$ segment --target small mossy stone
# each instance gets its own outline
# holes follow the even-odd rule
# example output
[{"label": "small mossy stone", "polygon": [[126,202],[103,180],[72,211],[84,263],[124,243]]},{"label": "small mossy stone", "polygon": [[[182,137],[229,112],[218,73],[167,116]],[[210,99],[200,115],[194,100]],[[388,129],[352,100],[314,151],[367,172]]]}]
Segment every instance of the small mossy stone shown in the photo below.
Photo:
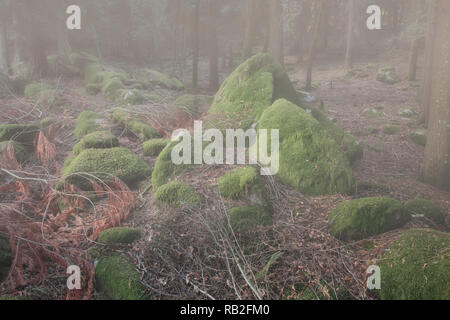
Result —
[{"label": "small mossy stone", "polygon": [[347,241],[352,240],[360,240],[368,237],[386,232],[402,226],[411,219],[411,216],[403,205],[395,199],[378,197],[366,198],[343,202],[330,212],[329,220],[330,222],[330,233],[335,237],[341,240]]},{"label": "small mossy stone", "polygon": [[104,67],[100,64],[96,62],[91,62],[86,65],[83,70],[84,75],[84,79],[86,86],[90,85],[91,84],[99,84],[101,85],[103,81],[103,76],[102,78],[101,74],[104,70]]},{"label": "small mossy stone", "polygon": [[118,254],[115,254],[110,256],[105,256],[99,259],[95,268],[96,282],[99,290],[105,294],[110,298],[114,300],[148,300],[148,295],[144,286],[140,281],[140,275],[133,264],[128,261],[128,259]]},{"label": "small mossy stone", "polygon": [[253,229],[259,226],[268,226],[272,225],[272,218],[270,212],[263,206],[243,206],[239,207],[235,207],[229,210],[229,220],[231,228],[235,231],[242,232]]},{"label": "small mossy stone", "polygon": [[409,108],[402,108],[398,111],[398,115],[404,117],[409,118],[414,117],[417,113],[413,110]]},{"label": "small mossy stone", "polygon": [[89,177],[83,174],[93,175],[102,180],[110,181],[117,177],[131,187],[136,183],[151,175],[152,171],[151,167],[137,155],[129,149],[123,148],[112,148],[110,149],[88,149],[83,151],[64,168],[62,179],[66,182],[77,186],[84,190],[90,190],[92,187],[89,181]]},{"label": "small mossy stone", "polygon": [[377,73],[376,80],[388,84],[395,84],[401,81],[401,80],[397,74],[395,68],[391,67],[387,67],[383,68],[380,68]]},{"label": "small mossy stone", "polygon": [[450,244],[450,234],[426,229],[413,229],[405,232],[389,246],[389,248],[380,260],[381,278],[381,290],[380,294],[382,300],[450,300],[450,254],[449,250]]},{"label": "small mossy stone", "polygon": [[5,235],[1,234],[0,235],[0,283],[6,278],[9,273],[11,264],[12,262],[12,254],[10,245],[9,240]]},{"label": "small mossy stone", "polygon": [[189,204],[194,205],[199,203],[200,199],[195,190],[191,187],[183,183],[174,181],[161,186],[158,188],[155,194],[155,199],[160,202],[168,205],[172,207],[179,207],[185,204]]},{"label": "small mossy stone", "polygon": [[416,130],[411,132],[410,131],[409,137],[413,142],[421,146],[425,147],[427,142],[427,131],[425,130]]},{"label": "small mossy stone", "polygon": [[45,83],[38,82],[34,82],[27,85],[24,90],[24,97],[32,99],[36,99],[40,98],[41,94],[46,91],[52,89],[52,88],[49,84]]},{"label": "small mossy stone", "polygon": [[142,146],[144,155],[147,156],[157,157],[162,151],[170,142],[170,140],[168,139],[152,139],[143,143]]},{"label": "small mossy stone", "polygon": [[122,108],[114,109],[111,114],[112,118],[127,130],[133,134],[137,137],[142,141],[146,141],[151,139],[160,138],[161,134],[155,129],[146,123],[136,117],[130,112],[126,109]]},{"label": "small mossy stone", "polygon": [[82,151],[86,149],[104,149],[118,147],[119,143],[118,139],[110,132],[106,131],[97,131],[88,134],[81,139],[81,141],[76,144],[73,148],[73,154],[78,155]]},{"label": "small mossy stone", "polygon": [[118,104],[125,105],[137,105],[141,104],[145,102],[145,97],[139,90],[135,89],[123,89],[119,91],[118,96],[116,101]]},{"label": "small mossy stone", "polygon": [[[342,193],[346,194],[355,192],[355,183],[353,173],[348,160],[336,142],[321,125],[318,121],[307,112],[284,99],[279,99],[261,115],[257,129],[267,129],[269,133],[271,129],[279,130],[279,169],[276,175],[282,182],[308,195],[320,195]],[[250,148],[257,148],[256,144]],[[269,145],[267,150],[272,150]],[[270,135],[267,140],[271,140]]]},{"label": "small mossy stone", "polygon": [[33,144],[35,138],[38,131],[39,131],[39,127],[35,125],[23,124],[0,124],[0,141],[7,141],[11,140],[15,141],[20,142],[28,146]]},{"label": "small mossy stone", "polygon": [[442,209],[430,201],[425,199],[417,198],[407,202],[405,205],[409,212],[416,214],[422,214],[433,221],[438,224],[445,224],[445,215]]},{"label": "small mossy stone", "polygon": [[46,117],[40,121],[40,129],[43,130],[47,129],[48,128],[56,123],[56,120],[54,118],[50,117]]},{"label": "small mossy stone", "polygon": [[130,244],[139,239],[141,235],[141,231],[139,229],[127,227],[114,227],[116,228],[111,228],[104,231],[98,236],[97,242],[107,244]]},{"label": "small mossy stone", "polygon": [[374,108],[367,108],[363,110],[362,115],[367,118],[371,118],[372,119],[381,117],[380,116],[380,112]]},{"label": "small mossy stone", "polygon": [[388,135],[392,135],[397,134],[400,130],[401,129],[397,126],[393,125],[387,125],[383,127],[383,133]]},{"label": "small mossy stone", "polygon": [[112,101],[115,101],[118,97],[121,91],[121,90],[125,88],[121,80],[117,78],[114,77],[104,83],[102,88],[102,92],[105,98],[106,98]]},{"label": "small mossy stone", "polygon": [[155,70],[147,69],[143,71],[145,72],[145,74],[148,79],[149,82],[153,85],[159,86],[159,87],[171,90],[184,90],[184,86],[182,82],[175,78],[171,78],[167,75]]},{"label": "small mossy stone", "polygon": [[4,142],[0,142],[0,154],[7,151],[8,148],[12,148],[15,157],[19,163],[22,163],[28,159],[29,153],[26,148],[26,147],[21,144],[21,143],[14,141],[2,141]]},{"label": "small mossy stone", "polygon": [[97,131],[98,131],[100,125],[102,121],[104,121],[103,117],[99,114],[95,112],[88,110],[81,112],[78,118],[76,126],[74,132],[74,134],[76,138],[80,139],[87,134]]},{"label": "small mossy stone", "polygon": [[87,84],[85,90],[86,88],[86,93],[89,95],[94,95],[94,96],[101,92],[101,88],[102,90],[102,85],[100,84]]}]

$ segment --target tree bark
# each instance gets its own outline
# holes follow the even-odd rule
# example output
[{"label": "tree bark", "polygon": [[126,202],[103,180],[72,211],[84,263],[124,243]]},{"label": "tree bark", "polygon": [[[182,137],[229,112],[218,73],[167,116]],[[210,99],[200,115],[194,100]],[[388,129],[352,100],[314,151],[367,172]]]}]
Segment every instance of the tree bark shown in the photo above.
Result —
[{"label": "tree bark", "polygon": [[192,85],[193,89],[197,89],[198,87],[198,74],[199,52],[199,15],[200,13],[199,0],[196,0],[194,5],[193,26],[193,66]]},{"label": "tree bark", "polygon": [[219,18],[219,14],[218,3],[219,0],[209,0],[209,10],[210,22],[209,27],[210,35],[209,66],[209,89],[212,91],[216,91],[219,87],[219,81],[218,58],[218,41],[217,28],[216,24]]},{"label": "tree bark", "polygon": [[450,21],[448,18],[450,15],[450,1],[446,0],[436,0],[436,6],[437,10],[434,19],[435,32],[433,41],[427,42],[432,46],[429,51],[431,60],[430,95],[426,97],[429,108],[428,134],[423,167],[423,181],[444,189],[449,189],[450,185],[449,154],[449,130],[450,108]]},{"label": "tree bark", "polygon": [[353,35],[354,23],[355,13],[354,15],[355,7],[355,0],[350,0],[349,2],[348,15],[348,19],[347,36],[345,62],[345,67],[350,70],[353,66]]},{"label": "tree bark", "polygon": [[317,0],[314,5],[315,5],[314,16],[314,21],[313,38],[309,53],[308,55],[307,66],[306,84],[305,87],[306,91],[312,91],[312,77],[313,61],[319,37],[319,34],[323,10],[323,0]]},{"label": "tree bark", "polygon": [[419,53],[423,39],[424,38],[418,38],[414,40],[412,44],[410,57],[409,64],[409,71],[408,80],[411,81],[416,81],[417,79],[417,65]]},{"label": "tree bark", "polygon": [[256,12],[259,0],[247,0],[246,26],[244,43],[243,50],[243,58],[244,60],[250,57],[252,54],[257,27],[256,22],[257,24],[256,17]]},{"label": "tree bark", "polygon": [[273,57],[284,67],[284,51],[283,28],[283,9],[282,5],[281,0],[272,0],[270,4],[270,15],[269,46],[269,50]]}]

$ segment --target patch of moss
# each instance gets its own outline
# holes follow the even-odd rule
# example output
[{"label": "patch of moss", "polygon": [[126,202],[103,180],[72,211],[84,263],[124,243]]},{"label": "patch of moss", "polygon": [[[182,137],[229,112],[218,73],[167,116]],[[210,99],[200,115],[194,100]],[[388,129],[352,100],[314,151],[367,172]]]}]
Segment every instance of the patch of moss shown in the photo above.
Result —
[{"label": "patch of moss", "polygon": [[[259,121],[258,129],[271,129],[279,129],[279,169],[277,176],[282,182],[306,194],[317,195],[354,192],[355,183],[352,170],[347,159],[336,142],[320,124],[309,114],[297,106],[281,98],[264,112]],[[272,149],[268,145],[268,150]]]},{"label": "patch of moss", "polygon": [[360,240],[368,237],[386,232],[402,226],[411,219],[411,215],[407,211],[405,207],[398,201],[390,198],[374,197],[376,198],[365,198],[343,202],[330,212],[329,220],[330,222],[330,233],[335,237],[344,241],[353,240]]},{"label": "patch of moss", "polygon": [[0,234],[0,282],[2,282],[6,277],[9,273],[12,260],[12,254],[10,245],[9,240],[7,237],[2,234]]},{"label": "patch of moss", "polygon": [[127,227],[114,227],[116,228],[111,228],[104,231],[98,236],[97,242],[107,244],[130,244],[137,240],[141,237],[141,232],[139,229]]},{"label": "patch of moss", "polygon": [[201,201],[195,190],[191,187],[183,183],[174,181],[161,186],[158,188],[155,194],[155,199],[160,202],[168,205],[172,207],[179,207],[185,204],[197,204]]},{"label": "patch of moss", "polygon": [[34,82],[27,85],[24,90],[24,96],[27,98],[33,99],[37,99],[41,97],[42,92],[49,90],[53,89],[52,88],[49,84],[41,82]]},{"label": "patch of moss", "polygon": [[377,127],[374,127],[372,126],[368,128],[369,135],[370,134],[377,134],[379,131]]},{"label": "patch of moss", "polygon": [[103,121],[103,117],[99,114],[95,112],[88,110],[81,112],[78,118],[76,128],[75,126],[74,134],[76,138],[80,139],[87,134],[97,131],[98,131],[98,127],[99,123]]},{"label": "patch of moss", "polygon": [[40,129],[43,130],[47,129],[48,128],[57,122],[56,121],[54,118],[48,117],[43,119],[40,122]]},{"label": "patch of moss", "polygon": [[2,141],[4,142],[0,142],[0,154],[6,151],[9,145],[10,146],[14,152],[14,154],[19,163],[22,163],[27,160],[29,153],[28,153],[26,148],[21,143],[14,141]]},{"label": "patch of moss", "polygon": [[166,89],[173,90],[184,90],[184,86],[182,82],[175,78],[171,78],[167,75],[157,71],[156,70],[146,69],[144,71],[147,77],[149,82],[153,85],[159,86]]},{"label": "patch of moss", "polygon": [[143,151],[145,156],[150,156],[155,157],[159,155],[166,146],[170,143],[170,139],[152,139],[147,141],[142,144]]},{"label": "patch of moss", "polygon": [[243,206],[241,207],[236,207],[229,210],[229,220],[231,228],[235,231],[244,232],[248,230],[253,229],[259,226],[268,226],[272,225],[272,218],[270,212],[263,206]]},{"label": "patch of moss", "polygon": [[421,146],[425,147],[427,142],[427,131],[425,130],[416,130],[411,132],[410,131],[409,137],[413,142]]},{"label": "patch of moss", "polygon": [[93,84],[102,84],[103,80],[102,74],[100,73],[104,71],[104,67],[100,64],[96,62],[92,62],[87,64],[84,68],[83,73],[84,71],[84,80],[86,85]]},{"label": "patch of moss", "polygon": [[79,142],[74,146],[72,151],[74,155],[78,155],[82,151],[86,149],[104,149],[118,147],[119,143],[118,139],[110,132],[106,131],[97,131],[88,134],[82,138],[80,142]]},{"label": "patch of moss", "polygon": [[416,115],[417,115],[415,111],[409,108],[403,108],[398,111],[398,115],[403,117],[410,118],[415,116]]},{"label": "patch of moss", "polygon": [[91,185],[88,180],[90,178],[82,174],[87,173],[93,175],[102,180],[110,181],[116,177],[123,181],[129,186],[151,175],[152,171],[151,167],[131,150],[124,148],[113,148],[109,149],[88,149],[83,151],[64,168],[62,179],[67,183],[76,185],[84,190],[91,190]]},{"label": "patch of moss", "polygon": [[194,115],[199,115],[201,112],[202,107],[211,105],[214,99],[214,97],[206,95],[197,95],[187,94],[182,96],[181,96],[176,100],[174,104],[180,108],[186,111],[190,114],[196,116]]},{"label": "patch of moss", "polygon": [[122,105],[137,105],[141,104],[145,102],[145,98],[144,96],[139,90],[135,89],[123,89],[119,91],[118,96],[116,100],[116,102]]},{"label": "patch of moss", "polygon": [[380,263],[381,273],[381,299],[386,300],[450,300],[450,253],[448,248],[450,247],[450,234],[426,229],[414,229],[407,231],[398,239],[391,244],[388,251],[384,254]]},{"label": "patch of moss", "polygon": [[121,80],[117,78],[114,77],[104,82],[102,89],[102,94],[103,92],[104,97],[112,101],[114,101],[118,98],[121,91],[121,90],[125,88]]},{"label": "patch of moss", "polygon": [[383,68],[380,68],[377,73],[376,79],[381,82],[389,84],[394,84],[400,82],[401,80],[397,74],[395,68],[391,67],[387,67]]},{"label": "patch of moss", "polygon": [[445,224],[445,215],[442,209],[426,199],[417,198],[407,202],[405,205],[408,210],[412,213],[417,214],[422,214],[433,221],[438,224]]},{"label": "patch of moss", "polygon": [[380,112],[374,108],[367,108],[363,110],[362,115],[367,118],[371,118],[372,119],[381,117],[380,116]]},{"label": "patch of moss", "polygon": [[26,145],[32,145],[37,132],[39,131],[39,127],[35,125],[23,124],[0,124],[0,141],[7,141],[11,140],[15,141],[20,142]]},{"label": "patch of moss", "polygon": [[397,134],[400,130],[401,129],[397,126],[393,125],[387,125],[383,127],[383,133],[388,135],[392,135]]},{"label": "patch of moss", "polygon": [[151,139],[160,138],[161,134],[152,127],[141,120],[133,116],[128,110],[119,108],[114,110],[112,114],[113,119],[123,126],[130,132],[136,136],[142,141],[146,141]]},{"label": "patch of moss", "polygon": [[128,261],[128,259],[116,253],[115,255],[107,256],[100,258],[95,268],[96,280],[99,289],[110,298],[114,300],[144,300],[149,299],[145,288],[140,281],[140,275],[133,264]]}]

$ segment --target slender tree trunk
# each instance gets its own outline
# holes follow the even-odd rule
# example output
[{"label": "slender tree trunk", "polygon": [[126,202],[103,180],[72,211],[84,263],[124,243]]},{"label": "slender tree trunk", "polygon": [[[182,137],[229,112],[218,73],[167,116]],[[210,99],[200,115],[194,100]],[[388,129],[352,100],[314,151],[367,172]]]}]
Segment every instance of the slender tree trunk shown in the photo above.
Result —
[{"label": "slender tree trunk", "polygon": [[314,16],[314,21],[313,38],[312,42],[308,56],[307,64],[307,68],[306,83],[305,87],[306,91],[312,91],[312,77],[313,61],[319,37],[320,26],[322,17],[323,7],[323,0],[317,0],[314,5],[315,5]]},{"label": "slender tree trunk", "polygon": [[419,53],[421,45],[422,40],[424,39],[418,38],[414,40],[412,44],[410,57],[409,64],[409,71],[408,80],[411,81],[416,81],[417,77],[417,65]]},{"label": "slender tree trunk", "polygon": [[245,33],[245,37],[243,49],[243,59],[249,58],[252,54],[257,27],[256,14],[257,6],[260,5],[259,0],[247,0],[246,28]]},{"label": "slender tree trunk", "polygon": [[269,35],[270,43],[269,47],[270,52],[273,56],[280,64],[284,66],[284,52],[283,29],[283,9],[282,5],[281,0],[272,0],[270,4],[270,24]]},{"label": "slender tree trunk", "polygon": [[2,19],[2,21],[0,21],[0,71],[4,71],[4,72],[9,74],[11,70],[10,69],[9,52],[9,48],[7,36],[7,28],[5,20]]},{"label": "slender tree trunk", "polygon": [[430,94],[427,98],[429,109],[428,134],[423,167],[423,177],[424,181],[444,189],[450,189],[449,138],[450,104],[450,21],[450,1],[446,0],[436,0],[437,8],[434,24],[435,28],[434,41],[428,41],[432,46],[430,50],[431,54],[431,73]]},{"label": "slender tree trunk", "polygon": [[307,0],[303,2],[303,3],[300,15],[299,14],[297,28],[299,34],[298,43],[298,62],[301,63],[303,62],[306,46],[305,44],[307,40],[308,28],[311,18],[312,0]]},{"label": "slender tree trunk", "polygon": [[347,37],[346,50],[345,63],[345,67],[350,70],[353,66],[353,39],[354,21],[355,13],[354,15],[355,5],[355,0],[349,0],[348,16]]},{"label": "slender tree trunk", "polygon": [[218,40],[217,29],[216,25],[219,18],[218,0],[209,0],[209,8],[210,24],[209,28],[210,32],[210,39],[209,62],[209,89],[212,91],[216,91],[219,87],[218,52]]},{"label": "slender tree trunk", "polygon": [[192,85],[193,89],[197,89],[198,87],[198,74],[199,52],[199,15],[200,13],[199,0],[196,0],[194,5],[193,26],[193,66]]}]

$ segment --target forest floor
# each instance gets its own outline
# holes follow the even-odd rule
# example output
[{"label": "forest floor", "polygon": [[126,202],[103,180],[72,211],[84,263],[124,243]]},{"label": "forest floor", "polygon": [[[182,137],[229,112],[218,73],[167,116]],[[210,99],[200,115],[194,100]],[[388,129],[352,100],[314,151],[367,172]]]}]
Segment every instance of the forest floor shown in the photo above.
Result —
[{"label": "forest floor", "polygon": [[[408,136],[410,130],[424,127],[417,121],[397,115],[400,109],[407,108],[420,111],[417,101],[418,83],[405,81],[392,85],[381,83],[375,79],[378,68],[384,66],[397,66],[401,77],[405,78],[405,60],[395,58],[390,61],[373,61],[356,64],[363,72],[363,76],[348,76],[346,70],[336,64],[318,63],[314,71],[314,94],[318,106],[322,100],[325,112],[340,126],[357,137],[364,149],[364,157],[354,167],[356,180],[367,182],[353,197],[388,196],[405,202],[416,197],[429,199],[450,214],[450,193],[419,182],[420,166],[423,160],[424,148],[411,141]],[[271,198],[275,204],[274,227],[263,236],[264,248],[260,256],[247,257],[250,269],[259,270],[266,264],[260,258],[278,252],[284,252],[283,258],[279,261],[275,272],[266,275],[260,291],[265,298],[297,298],[297,283],[310,286],[317,297],[338,296],[344,287],[353,299],[377,298],[365,289],[365,271],[376,259],[382,249],[403,230],[413,227],[429,227],[445,231],[449,229],[421,218],[415,219],[400,229],[347,245],[333,238],[328,232],[328,212],[338,204],[352,197],[336,196],[308,197],[267,178]],[[245,298],[252,298],[252,291],[241,281],[238,291],[229,280],[229,271],[214,256],[214,251],[221,248],[208,247],[209,237],[205,228],[197,228],[189,223],[198,224],[207,216],[211,217],[228,208],[226,200],[220,200],[216,189],[207,186],[216,186],[218,178],[231,169],[227,166],[212,166],[190,171],[180,176],[179,180],[189,182],[204,199],[200,212],[189,212],[179,221],[171,221],[150,195],[151,191],[144,182],[135,193],[137,201],[136,209],[125,224],[142,229],[144,235],[127,253],[135,262],[153,298],[159,299],[210,298],[234,299],[236,290]],[[115,106],[99,97],[86,96],[81,80],[64,80],[51,78],[42,80],[60,85],[67,103],[66,108],[60,112],[37,109],[33,103],[22,98],[0,100],[0,106],[14,112],[0,114],[0,124],[19,119],[25,122],[52,115],[59,121],[59,128],[54,140],[57,150],[57,161],[60,168],[76,142],[73,132],[79,112],[88,109],[103,113]],[[300,89],[305,75],[303,67],[295,64],[288,57],[286,67],[293,83]],[[131,149],[153,165],[154,159],[143,156],[140,141],[123,135],[119,143]],[[31,163],[22,170],[57,180],[57,172],[48,173],[47,169],[35,163]],[[60,298],[53,281],[46,281],[39,289],[45,298]],[[171,245],[160,243],[157,249],[151,241],[161,233],[170,233],[173,237]],[[380,117],[371,120],[361,115],[368,106],[380,110]],[[394,125],[400,128],[395,134],[386,134],[382,131],[386,125]],[[167,96],[168,105],[175,100],[176,94]],[[27,288],[21,294],[30,294]],[[376,133],[368,128],[377,128]],[[447,213],[447,226],[450,217]],[[31,294],[36,295],[36,289]]]}]

